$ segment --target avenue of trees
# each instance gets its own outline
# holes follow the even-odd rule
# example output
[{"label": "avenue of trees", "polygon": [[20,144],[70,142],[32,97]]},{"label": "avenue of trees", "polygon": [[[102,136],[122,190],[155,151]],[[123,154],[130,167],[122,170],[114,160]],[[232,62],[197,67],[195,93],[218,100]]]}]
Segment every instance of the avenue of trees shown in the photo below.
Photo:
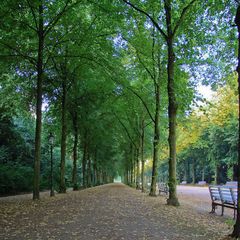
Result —
[{"label": "avenue of trees", "polygon": [[[0,10],[0,193],[4,195],[33,191],[33,200],[40,199],[40,190],[49,189],[50,175],[50,153],[52,147],[54,188],[58,192],[65,193],[67,188],[71,187],[75,190],[111,182],[120,175],[124,183],[145,191],[149,181],[151,197],[156,194],[156,183],[161,180],[169,184],[169,197],[166,204],[179,206],[176,185],[181,182],[196,183],[201,180],[211,183],[224,183],[229,180],[239,180],[239,99],[238,65],[238,30],[240,33],[240,2],[232,0],[183,0],[140,1],[116,0],[103,1],[87,0],[11,0],[2,3]],[[198,93],[197,88],[202,85],[208,85],[214,91],[212,100],[206,99]],[[232,237],[240,236],[240,209]],[[49,138],[52,134],[54,138],[52,146]]]}]

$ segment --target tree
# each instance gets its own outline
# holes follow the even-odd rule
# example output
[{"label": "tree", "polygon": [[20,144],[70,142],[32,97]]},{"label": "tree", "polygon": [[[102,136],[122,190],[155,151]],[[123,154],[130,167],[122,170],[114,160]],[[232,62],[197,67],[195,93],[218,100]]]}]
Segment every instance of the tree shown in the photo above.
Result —
[{"label": "tree", "polygon": [[[40,198],[39,192],[40,178],[41,147],[42,119],[42,103],[44,79],[44,71],[48,60],[46,50],[46,45],[52,41],[50,36],[58,22],[64,14],[80,2],[78,1],[73,1],[69,0],[60,2],[52,7],[50,2],[42,0],[35,2],[27,1],[19,5],[17,1],[11,1],[5,8],[9,11],[13,11],[17,10],[19,14],[11,15],[11,21],[17,23],[17,27],[11,36],[12,38],[9,45],[8,41],[9,37],[1,39],[0,44],[9,50],[7,56],[21,58],[28,61],[33,67],[37,74],[36,85],[36,116],[35,145],[34,168],[33,198],[35,200]],[[4,32],[8,31],[9,27],[7,24],[2,26]],[[19,27],[25,26],[27,29],[21,32]],[[37,41],[28,41],[30,35]],[[26,47],[23,52],[22,46]],[[14,35],[18,36],[14,40]],[[34,51],[37,47],[37,52]],[[17,8],[15,10],[10,8]],[[52,45],[58,44],[56,42]]]},{"label": "tree", "polygon": [[[240,131],[239,129],[238,131],[238,173],[238,194],[237,213],[237,217],[236,222],[234,226],[233,232],[232,232],[231,236],[236,238],[240,237]],[[239,106],[238,111],[239,109],[238,122],[238,126],[240,130],[240,3],[239,1],[237,1],[238,5],[235,20],[235,22],[237,26],[238,32],[238,63],[237,67],[238,79],[238,100]]]},{"label": "tree", "polygon": [[189,1],[182,9],[179,18],[173,23],[174,18],[172,17],[173,12],[172,8],[173,4],[171,0],[164,0],[165,17],[166,29],[166,33],[163,28],[154,17],[149,14],[149,13],[126,0],[122,0],[127,4],[133,8],[137,11],[146,16],[156,28],[159,33],[165,41],[167,45],[168,56],[167,57],[168,61],[167,65],[168,85],[167,87],[169,104],[168,102],[169,127],[169,182],[169,195],[168,204],[178,206],[179,204],[177,197],[176,186],[176,119],[178,106],[176,98],[175,80],[174,76],[175,66],[175,61],[174,44],[176,37],[177,33],[179,29],[183,23],[189,10],[196,1],[196,0]]}]

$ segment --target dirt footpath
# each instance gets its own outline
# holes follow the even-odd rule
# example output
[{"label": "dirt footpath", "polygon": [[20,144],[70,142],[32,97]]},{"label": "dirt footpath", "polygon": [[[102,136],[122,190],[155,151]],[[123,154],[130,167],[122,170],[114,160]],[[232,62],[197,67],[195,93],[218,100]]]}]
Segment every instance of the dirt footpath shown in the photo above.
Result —
[{"label": "dirt footpath", "polygon": [[184,203],[181,207],[175,208],[166,205],[165,197],[151,197],[127,186],[115,183],[75,192],[70,192],[66,194],[59,194],[52,198],[46,197],[39,201],[35,202],[27,198],[20,197],[10,198],[12,197],[0,199],[0,239],[14,239],[18,240],[35,239],[48,239],[69,240],[67,239],[96,240],[117,240],[126,239],[133,240],[137,239],[162,240],[193,240],[197,239],[208,240],[214,239],[219,240],[224,238],[231,230],[225,219],[219,216],[210,215],[205,212],[199,212],[189,205]]}]

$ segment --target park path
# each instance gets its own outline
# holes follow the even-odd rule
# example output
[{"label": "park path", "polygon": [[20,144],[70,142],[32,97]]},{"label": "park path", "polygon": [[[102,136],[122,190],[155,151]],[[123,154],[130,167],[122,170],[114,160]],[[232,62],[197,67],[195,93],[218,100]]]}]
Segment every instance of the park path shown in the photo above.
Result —
[{"label": "park path", "polygon": [[29,239],[40,240],[54,239],[61,240],[81,239],[82,240],[122,240],[120,239],[142,240],[146,239],[153,240],[193,240],[197,239],[208,240],[214,239],[219,240],[224,238],[231,230],[225,222],[224,218],[199,212],[185,204],[178,208],[167,206],[165,197],[150,197],[136,190],[121,184],[115,183],[92,188],[80,191],[72,192],[65,194],[58,194],[55,198],[44,197],[42,200],[35,202],[29,199],[15,198],[7,198],[0,201],[0,239],[8,239],[25,240]]}]

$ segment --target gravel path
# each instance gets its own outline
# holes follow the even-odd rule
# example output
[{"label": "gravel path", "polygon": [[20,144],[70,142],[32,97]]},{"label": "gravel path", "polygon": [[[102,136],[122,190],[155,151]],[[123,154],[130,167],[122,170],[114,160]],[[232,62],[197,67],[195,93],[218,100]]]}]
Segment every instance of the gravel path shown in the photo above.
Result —
[{"label": "gravel path", "polygon": [[162,240],[196,240],[194,239],[209,240],[214,239],[219,240],[224,238],[231,230],[222,217],[206,214],[206,212],[199,212],[185,202],[182,206],[178,208],[167,206],[164,197],[150,197],[138,191],[124,185],[115,183],[75,192],[70,192],[66,194],[58,194],[55,198],[50,198],[45,194],[41,201],[34,202],[30,199],[22,197],[14,197],[4,198],[0,200],[0,239],[14,239],[19,240],[34,239],[51,239],[66,240],[70,239],[93,240],[113,240],[129,239],[133,240],[137,239]]}]

